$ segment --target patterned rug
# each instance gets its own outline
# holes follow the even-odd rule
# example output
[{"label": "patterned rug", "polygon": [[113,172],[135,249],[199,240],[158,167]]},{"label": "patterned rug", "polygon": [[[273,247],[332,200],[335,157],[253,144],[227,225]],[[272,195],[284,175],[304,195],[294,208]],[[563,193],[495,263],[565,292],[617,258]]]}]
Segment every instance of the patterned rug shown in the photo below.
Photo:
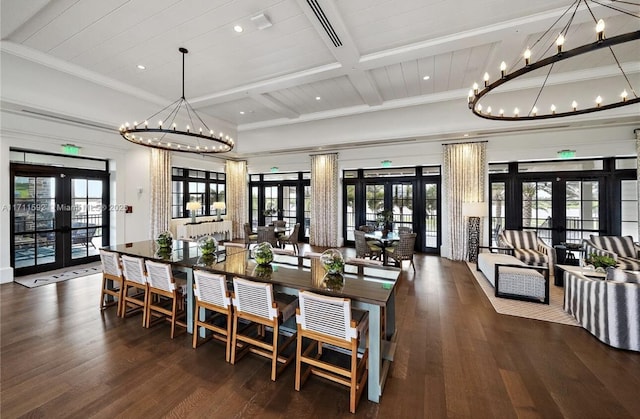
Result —
[{"label": "patterned rug", "polygon": [[94,263],[82,265],[70,268],[65,268],[57,270],[20,277],[15,278],[14,282],[29,288],[33,288],[84,276],[101,273],[101,267],[100,262],[94,262]]},{"label": "patterned rug", "polygon": [[496,311],[501,314],[523,317],[575,326],[580,326],[574,318],[563,310],[564,292],[564,288],[550,284],[550,301],[549,305],[510,299],[495,297],[495,289],[486,278],[482,272],[476,270],[476,264],[467,262],[469,269]]}]

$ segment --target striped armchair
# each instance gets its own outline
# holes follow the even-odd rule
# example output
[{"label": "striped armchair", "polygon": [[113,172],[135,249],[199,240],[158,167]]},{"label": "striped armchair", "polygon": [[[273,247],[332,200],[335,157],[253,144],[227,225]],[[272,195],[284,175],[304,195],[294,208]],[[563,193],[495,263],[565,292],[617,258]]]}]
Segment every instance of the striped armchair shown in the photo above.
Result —
[{"label": "striped armchair", "polygon": [[532,266],[540,266],[549,268],[549,275],[553,277],[556,260],[555,249],[542,241],[537,235],[536,231],[504,230],[498,234],[498,246],[506,248],[513,249],[513,255],[526,264]]},{"label": "striped armchair", "polygon": [[583,246],[585,250],[585,254],[587,258],[592,254],[603,256],[608,256],[617,261],[617,267],[624,270],[631,270],[635,271],[640,270],[640,247],[634,243],[631,236],[601,236],[591,235],[589,239],[583,239]]}]

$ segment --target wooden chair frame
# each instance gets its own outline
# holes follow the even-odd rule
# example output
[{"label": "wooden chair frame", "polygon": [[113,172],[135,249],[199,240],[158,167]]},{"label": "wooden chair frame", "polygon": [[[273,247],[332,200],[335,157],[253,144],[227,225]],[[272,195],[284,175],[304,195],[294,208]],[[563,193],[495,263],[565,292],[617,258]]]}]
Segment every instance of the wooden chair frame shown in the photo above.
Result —
[{"label": "wooden chair frame", "polygon": [[[229,363],[231,358],[232,322],[233,311],[230,297],[231,295],[226,286],[226,276],[197,270],[194,270],[194,288],[195,310],[193,330],[193,339],[192,343],[194,350],[197,346],[199,337],[197,328],[201,327],[212,332],[208,337],[200,341],[203,343],[213,338],[224,342],[226,347],[225,356],[225,360]],[[219,286],[223,289],[222,304],[217,304],[211,301],[205,301],[206,297],[203,296],[202,291],[199,287],[202,281],[211,281],[213,286]],[[200,309],[210,310],[213,314],[208,318],[200,319]],[[225,323],[226,327],[221,327],[213,322],[222,316],[225,316]]]},{"label": "wooden chair frame", "polygon": [[[102,281],[100,301],[100,310],[104,310],[109,307],[115,305],[117,316],[121,315],[123,302],[124,284],[124,279],[120,259],[120,255],[114,252],[105,251],[105,250],[100,249],[100,255],[102,267]],[[116,299],[113,301],[106,301],[105,297],[110,296]],[[108,286],[108,281],[113,281],[113,287],[109,288]]]},{"label": "wooden chair frame", "polygon": [[[186,313],[182,299],[184,295],[178,289],[175,284],[175,280],[171,272],[171,265],[147,260],[145,263],[147,268],[148,282],[148,295],[145,316],[146,322],[145,327],[148,328],[162,320],[168,320],[171,326],[171,340],[175,335],[175,329],[176,325],[184,327],[186,332],[187,327],[186,320]],[[168,302],[171,303],[169,308]],[[156,319],[152,320],[155,315]]]},{"label": "wooden chair frame", "polygon": [[[299,295],[300,307],[296,310],[297,328],[296,371],[295,380],[295,388],[298,392],[311,374],[316,375],[350,388],[350,412],[354,414],[365,387],[368,376],[368,348],[365,348],[364,352],[359,359],[358,354],[360,339],[365,339],[368,328],[368,316],[364,317],[359,324],[349,316],[349,323],[350,327],[344,337],[335,336],[304,328],[303,312],[306,298],[319,300],[332,301],[345,304],[349,313],[351,313],[350,300],[341,298],[321,296],[307,291],[301,291]],[[344,368],[321,359],[323,352],[323,345],[328,345],[349,351],[350,367]],[[307,347],[303,348],[303,339],[311,340]],[[302,363],[309,365],[303,373]]]},{"label": "wooden chair frame", "polygon": [[[270,359],[271,363],[271,380],[275,381],[277,377],[293,360],[295,356],[295,352],[288,356],[282,355],[289,345],[296,340],[296,332],[286,338],[283,343],[279,343],[280,329],[280,324],[288,319],[283,319],[283,313],[279,310],[277,302],[273,300],[273,290],[271,284],[264,284],[246,280],[234,277],[233,316],[233,327],[231,349],[231,365],[247,353],[251,352]],[[267,317],[242,311],[238,298],[239,294],[238,283],[243,283],[250,286],[265,287],[270,294],[271,306]],[[272,328],[272,342],[265,341],[267,327]],[[239,323],[240,318],[250,323],[241,329]],[[256,328],[257,336],[250,335],[249,331]],[[239,345],[242,345],[242,350],[238,352]]]},{"label": "wooden chair frame", "polygon": [[[142,322],[143,328],[146,324],[146,310],[148,295],[148,287],[146,275],[144,268],[144,259],[141,258],[122,255],[121,260],[123,268],[123,302],[121,306],[121,317],[124,318],[133,313],[142,312]],[[127,310],[128,306],[133,306],[131,310]],[[132,289],[136,292],[130,295]]]}]

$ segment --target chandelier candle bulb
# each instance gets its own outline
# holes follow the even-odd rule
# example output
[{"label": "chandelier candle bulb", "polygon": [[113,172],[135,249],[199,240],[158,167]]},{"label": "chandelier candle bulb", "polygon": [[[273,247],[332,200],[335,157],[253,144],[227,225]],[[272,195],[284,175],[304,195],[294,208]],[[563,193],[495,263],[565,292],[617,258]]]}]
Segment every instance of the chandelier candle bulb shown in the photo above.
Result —
[{"label": "chandelier candle bulb", "polygon": [[597,39],[599,43],[600,42],[603,41],[604,37],[604,34],[605,24],[603,20],[604,19],[599,19],[596,26]]},{"label": "chandelier candle bulb", "polygon": [[625,102],[627,98],[628,94],[626,90],[626,89],[624,90],[623,91],[620,96],[621,96],[623,102]]},{"label": "chandelier candle bulb", "polygon": [[478,94],[478,90],[479,88],[478,84],[474,82],[473,87],[472,85],[474,95],[477,95]]},{"label": "chandelier candle bulb", "polygon": [[565,38],[563,34],[560,34],[556,40],[557,52],[559,54],[563,53],[562,52],[562,47],[565,41]]},{"label": "chandelier candle bulb", "polygon": [[487,114],[488,114],[490,115],[492,110],[491,106],[488,106],[487,109]]},{"label": "chandelier candle bulb", "polygon": [[501,109],[499,110],[499,114],[501,117],[504,116],[504,111],[505,110]]},{"label": "chandelier candle bulb", "polygon": [[553,103],[550,108],[552,114],[555,114],[556,110],[556,107]]},{"label": "chandelier candle bulb", "polygon": [[506,62],[502,61],[500,65],[501,77],[503,78],[505,77],[506,67]]},{"label": "chandelier candle bulb", "polygon": [[525,65],[529,67],[531,55],[531,50],[528,48],[527,48],[524,53]]},{"label": "chandelier candle bulb", "polygon": [[597,96],[596,100],[595,100],[597,108],[598,107],[600,107],[602,102],[602,98],[601,96]]},{"label": "chandelier candle bulb", "polygon": [[490,77],[487,71],[486,73],[485,71],[484,76],[484,86],[487,87],[488,85],[488,84]]},{"label": "chandelier candle bulb", "polygon": [[517,117],[518,117],[519,113],[519,109],[516,107],[514,110],[514,116]]},{"label": "chandelier candle bulb", "polygon": [[571,105],[571,106],[573,109],[573,111],[576,111],[577,109],[577,102],[574,100]]},{"label": "chandelier candle bulb", "polygon": [[532,110],[532,114],[535,116],[536,116],[538,111],[537,107],[534,106]]}]

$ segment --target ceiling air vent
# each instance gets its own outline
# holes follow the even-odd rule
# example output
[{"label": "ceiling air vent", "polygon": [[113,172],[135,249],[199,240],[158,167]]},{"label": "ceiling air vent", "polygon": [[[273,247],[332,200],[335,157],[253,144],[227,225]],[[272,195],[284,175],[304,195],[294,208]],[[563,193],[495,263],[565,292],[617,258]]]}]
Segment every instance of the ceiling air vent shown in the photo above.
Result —
[{"label": "ceiling air vent", "polygon": [[342,43],[332,26],[324,12],[316,0],[307,0],[307,2],[313,11],[318,20],[325,31],[336,48],[342,46]]}]

